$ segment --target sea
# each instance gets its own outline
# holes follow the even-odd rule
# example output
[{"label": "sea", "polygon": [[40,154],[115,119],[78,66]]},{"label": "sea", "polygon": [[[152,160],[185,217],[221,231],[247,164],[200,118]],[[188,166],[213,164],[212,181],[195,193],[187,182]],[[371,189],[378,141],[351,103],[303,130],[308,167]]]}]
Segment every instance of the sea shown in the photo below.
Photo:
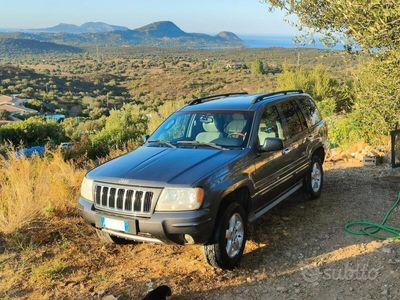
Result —
[{"label": "sea", "polygon": [[345,49],[343,45],[339,43],[332,47],[327,47],[321,42],[317,39],[314,43],[306,44],[296,44],[294,41],[294,36],[271,36],[273,35],[263,36],[239,35],[239,37],[244,41],[246,48],[268,48],[272,47],[295,48],[309,48],[324,49],[341,50]]}]

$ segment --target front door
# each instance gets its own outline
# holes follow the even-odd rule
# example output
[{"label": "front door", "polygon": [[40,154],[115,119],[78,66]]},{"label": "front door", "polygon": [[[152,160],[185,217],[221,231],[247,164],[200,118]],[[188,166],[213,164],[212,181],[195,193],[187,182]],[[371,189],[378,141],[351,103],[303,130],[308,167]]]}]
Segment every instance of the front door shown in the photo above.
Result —
[{"label": "front door", "polygon": [[[257,197],[255,199],[255,210],[261,209],[264,206],[270,202],[280,193],[279,184],[284,177],[286,171],[284,166],[287,164],[287,156],[281,151],[277,151],[273,152],[258,152],[255,162],[255,176],[254,176],[257,193]],[[276,106],[274,105],[268,105],[264,110],[258,128],[258,148],[262,145],[267,137],[279,138],[283,140],[284,136],[283,129],[283,123]]]}]

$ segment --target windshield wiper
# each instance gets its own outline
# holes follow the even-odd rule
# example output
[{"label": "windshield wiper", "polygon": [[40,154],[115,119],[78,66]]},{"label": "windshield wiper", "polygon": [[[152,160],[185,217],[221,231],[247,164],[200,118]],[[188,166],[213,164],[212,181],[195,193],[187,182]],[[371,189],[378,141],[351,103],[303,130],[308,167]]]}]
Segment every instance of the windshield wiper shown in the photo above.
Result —
[{"label": "windshield wiper", "polygon": [[223,147],[214,143],[201,142],[197,141],[178,141],[177,144],[187,145],[202,146],[206,146],[221,150],[225,150],[227,149]]},{"label": "windshield wiper", "polygon": [[149,140],[148,143],[157,143],[167,146],[171,148],[176,148],[176,146],[169,142],[165,140],[161,140],[157,139],[159,140]]}]

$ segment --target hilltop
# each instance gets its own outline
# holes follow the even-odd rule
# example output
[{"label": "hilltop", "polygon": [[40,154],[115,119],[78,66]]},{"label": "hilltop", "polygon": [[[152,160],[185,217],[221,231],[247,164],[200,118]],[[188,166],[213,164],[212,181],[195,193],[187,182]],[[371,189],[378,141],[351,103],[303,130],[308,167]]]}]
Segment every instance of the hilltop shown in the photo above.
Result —
[{"label": "hilltop", "polygon": [[0,53],[3,54],[13,55],[18,54],[32,54],[55,53],[78,53],[82,52],[82,49],[75,47],[66,45],[62,45],[50,42],[45,42],[31,39],[9,38],[0,38]]},{"label": "hilltop", "polygon": [[68,33],[72,34],[93,33],[105,32],[118,31],[122,31],[129,30],[129,28],[122,26],[112,25],[102,22],[88,22],[78,26],[78,25],[62,23],[58,24],[58,25],[46,28],[36,29],[29,29],[25,31],[30,32],[37,32],[58,33]]}]

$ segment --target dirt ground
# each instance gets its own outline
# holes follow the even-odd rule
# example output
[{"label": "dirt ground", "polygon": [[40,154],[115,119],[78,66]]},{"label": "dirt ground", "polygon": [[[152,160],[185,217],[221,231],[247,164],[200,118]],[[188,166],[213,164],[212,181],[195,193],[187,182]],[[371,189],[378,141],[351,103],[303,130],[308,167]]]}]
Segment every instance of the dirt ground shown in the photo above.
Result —
[{"label": "dirt ground", "polygon": [[[344,232],[343,225],[350,220],[368,219],[379,222],[400,191],[399,173],[394,174],[385,166],[365,168],[358,163],[340,162],[327,164],[324,188],[321,199],[310,201],[300,192],[274,209],[250,227],[249,239],[240,268],[232,271],[222,271],[211,268],[204,263],[201,247],[187,247],[143,244],[119,246],[105,246],[100,244],[96,238],[93,230],[84,224],[73,210],[69,216],[54,217],[51,228],[36,227],[31,229],[31,239],[14,237],[12,247],[5,236],[0,249],[0,298],[40,299],[44,298],[63,299],[101,299],[109,294],[122,299],[141,299],[147,291],[161,284],[170,285],[174,295],[171,299],[388,299],[398,299],[400,295],[400,241],[375,241],[368,237],[352,236]],[[400,209],[396,209],[389,223],[400,228]]]}]

